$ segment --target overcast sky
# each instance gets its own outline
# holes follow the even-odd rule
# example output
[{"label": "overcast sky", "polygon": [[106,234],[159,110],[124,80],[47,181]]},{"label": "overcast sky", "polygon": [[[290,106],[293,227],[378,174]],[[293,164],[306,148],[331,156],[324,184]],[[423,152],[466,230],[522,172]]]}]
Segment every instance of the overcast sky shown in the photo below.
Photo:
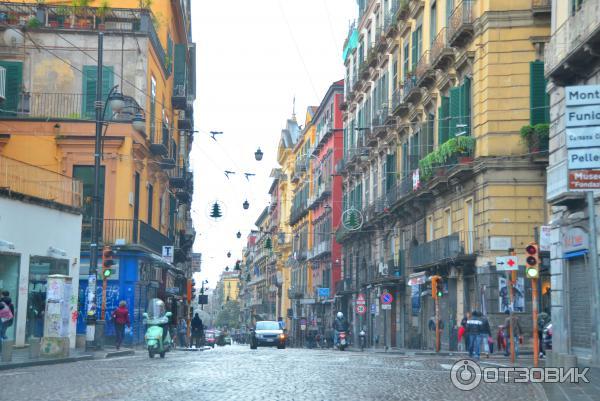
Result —
[{"label": "overcast sky", "polygon": [[[193,251],[204,253],[201,278],[209,280],[209,287],[214,287],[221,272],[228,266],[233,269],[236,260],[240,259],[245,240],[260,213],[269,202],[270,170],[277,167],[276,154],[280,133],[287,119],[291,116],[294,96],[299,123],[304,124],[305,112],[308,105],[318,105],[330,84],[343,77],[342,47],[351,21],[356,17],[356,2],[352,0],[242,0],[216,1],[194,0],[192,4],[193,38],[197,45],[197,100],[195,106],[195,137],[192,155],[195,185],[192,212],[197,235]],[[224,217],[217,223],[209,219],[209,208],[217,200],[225,204]],[[261,162],[254,161],[254,153],[259,146],[265,155]],[[216,142],[211,139],[209,131],[222,131]],[[224,175],[225,169],[237,172],[228,179]],[[248,181],[243,177],[245,172],[257,174]],[[245,199],[251,204],[247,211],[242,208]],[[235,238],[238,231],[242,232],[242,239]],[[227,258],[229,250],[233,256]]]}]

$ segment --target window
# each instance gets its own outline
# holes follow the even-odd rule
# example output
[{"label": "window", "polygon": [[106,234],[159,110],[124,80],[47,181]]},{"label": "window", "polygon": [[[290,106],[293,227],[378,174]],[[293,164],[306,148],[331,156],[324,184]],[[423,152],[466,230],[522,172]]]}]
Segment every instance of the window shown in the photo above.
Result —
[{"label": "window", "polygon": [[437,143],[438,147],[445,143],[449,138],[449,105],[450,107],[449,97],[442,96],[440,106],[438,109],[438,141]]},{"label": "window", "polygon": [[471,82],[470,78],[465,78],[463,84],[459,86],[450,89],[449,110],[450,117],[449,120],[449,137],[453,137],[459,135],[470,135],[471,117],[471,101],[470,97],[471,91]]},{"label": "window", "polygon": [[546,92],[546,86],[547,82],[544,76],[544,61],[534,61],[530,63],[530,124],[534,125],[542,123],[549,123],[550,119],[549,114],[549,96]]},{"label": "window", "polygon": [[398,54],[394,53],[392,68],[392,91],[394,94],[397,89],[398,85]]},{"label": "window", "polygon": [[404,40],[405,46],[404,45],[403,58],[403,80],[407,80],[409,76],[409,41],[407,36]]},{"label": "window", "polygon": [[434,223],[433,216],[428,216],[427,219],[427,242],[429,242],[433,240],[434,238]]},{"label": "window", "polygon": [[572,8],[572,13],[573,15],[581,9],[585,0],[571,0]]},{"label": "window", "polygon": [[[89,244],[91,240],[91,229],[93,213],[94,179],[94,166],[73,166],[73,178],[80,180],[82,182],[83,190],[83,205],[82,228],[82,244]],[[100,165],[99,197],[100,195],[99,210],[99,221],[101,225],[104,220],[104,203],[105,181],[105,167]],[[103,228],[99,227],[100,231]]]},{"label": "window", "polygon": [[[82,92],[83,95],[82,100],[82,113],[84,118],[89,119],[95,119],[96,112],[95,108],[97,79],[97,66],[83,66],[83,72],[82,83],[83,87]],[[112,66],[104,66],[102,73],[102,100],[105,101],[114,84],[114,74]],[[112,115],[104,116],[106,118],[112,117]],[[111,113],[111,111],[107,109],[107,113]]]},{"label": "window", "polygon": [[452,234],[452,217],[451,210],[452,209],[448,208],[444,210],[444,222],[446,230],[445,229],[445,234],[448,236]]},{"label": "window", "polygon": [[150,184],[148,184],[148,195],[147,216],[147,221],[148,225],[152,226],[153,216],[153,186]]},{"label": "window", "polygon": [[21,97],[22,85],[22,62],[8,61],[0,61],[0,67],[2,67],[6,70],[5,83],[5,100],[2,105],[3,111],[0,111],[0,115],[5,116],[14,116],[19,106],[19,101]]},{"label": "window", "polygon": [[430,13],[430,40],[431,44],[433,44],[435,40],[437,33],[437,10],[436,3],[432,2]]},{"label": "window", "polygon": [[454,0],[446,0],[446,27],[449,27],[450,25],[450,20],[452,13],[454,9]]},{"label": "window", "polygon": [[412,69],[415,69],[421,55],[422,47],[422,25],[418,25],[416,29],[412,34]]},{"label": "window", "polygon": [[156,134],[156,104],[157,88],[157,84],[156,80],[153,75],[151,78],[151,85],[150,108],[150,142],[155,144]]}]

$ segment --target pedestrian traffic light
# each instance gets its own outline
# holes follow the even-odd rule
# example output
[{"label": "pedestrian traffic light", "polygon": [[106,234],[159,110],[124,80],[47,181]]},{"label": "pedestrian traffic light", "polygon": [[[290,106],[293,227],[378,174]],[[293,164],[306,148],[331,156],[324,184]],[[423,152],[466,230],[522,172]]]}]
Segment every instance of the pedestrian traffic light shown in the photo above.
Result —
[{"label": "pedestrian traffic light", "polygon": [[537,279],[539,276],[540,265],[539,250],[539,246],[535,242],[531,242],[526,248],[526,274],[527,278],[533,279]]},{"label": "pedestrian traffic light", "polygon": [[431,277],[432,289],[431,293],[433,298],[435,299],[440,298],[443,296],[443,285],[441,276],[437,275],[435,275]]},{"label": "pedestrian traffic light", "polygon": [[104,246],[102,253],[102,278],[107,279],[111,276],[113,272],[112,267],[117,263],[112,259],[115,255],[114,251],[112,250],[110,246]]}]

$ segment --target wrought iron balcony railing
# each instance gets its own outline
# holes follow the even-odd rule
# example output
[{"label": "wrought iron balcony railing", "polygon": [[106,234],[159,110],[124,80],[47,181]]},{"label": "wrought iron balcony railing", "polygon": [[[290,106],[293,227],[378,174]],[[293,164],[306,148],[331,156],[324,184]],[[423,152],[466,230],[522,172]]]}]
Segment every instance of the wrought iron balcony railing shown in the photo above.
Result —
[{"label": "wrought iron balcony railing", "polygon": [[414,268],[443,263],[449,260],[454,260],[460,257],[473,256],[479,249],[479,244],[474,232],[467,231],[455,233],[445,237],[421,244],[409,250],[410,256],[410,267]]},{"label": "wrought iron balcony railing", "polygon": [[42,168],[3,156],[0,156],[0,189],[41,199],[76,208],[81,208],[82,202],[83,187],[81,181]]},{"label": "wrought iron balcony railing", "polygon": [[475,20],[475,6],[476,0],[463,0],[455,7],[450,17],[448,29],[448,39],[450,46],[454,47],[462,45],[465,39],[473,34],[474,30],[473,24]]}]

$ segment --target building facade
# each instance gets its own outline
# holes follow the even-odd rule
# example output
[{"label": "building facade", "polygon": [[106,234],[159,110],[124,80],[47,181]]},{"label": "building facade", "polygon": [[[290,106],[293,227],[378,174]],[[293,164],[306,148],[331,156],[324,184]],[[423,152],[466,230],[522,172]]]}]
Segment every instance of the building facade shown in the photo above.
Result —
[{"label": "building facade", "polygon": [[[550,98],[550,151],[547,198],[551,211],[552,234],[551,239],[552,308],[553,336],[552,362],[557,366],[587,366],[600,364],[599,334],[600,314],[598,287],[598,256],[593,254],[593,242],[597,242],[598,236],[590,225],[590,215],[599,213],[597,204],[590,205],[586,200],[585,190],[593,190],[596,197],[598,192],[597,179],[579,178],[570,174],[595,174],[600,166],[583,166],[586,170],[574,163],[570,156],[585,152],[597,152],[599,144],[598,140],[584,140],[581,134],[591,135],[598,130],[599,121],[593,120],[579,124],[573,120],[572,115],[587,109],[597,109],[599,103],[594,92],[598,91],[600,83],[598,48],[600,21],[600,6],[596,1],[551,1],[552,36],[545,53],[545,68]],[[593,94],[580,100],[581,95]]]},{"label": "building facade", "polygon": [[[495,265],[495,256],[508,255],[510,247],[523,254],[526,245],[535,239],[535,228],[546,221],[545,197],[547,150],[530,137],[522,137],[523,128],[548,122],[543,72],[543,50],[549,34],[549,14],[533,8],[531,2],[449,0],[401,1],[359,0],[359,18],[349,33],[344,49],[346,70],[344,132],[344,159],[336,173],[344,175],[343,213],[353,216],[335,234],[343,246],[343,304],[357,332],[360,326],[366,328],[371,345],[389,347],[434,348],[434,304],[431,296],[430,277],[439,274],[443,281],[443,296],[440,301],[440,318],[443,324],[442,349],[457,349],[457,327],[466,312],[478,309],[488,316],[494,328],[503,321],[506,308],[518,312],[527,331],[531,330],[530,284],[520,269],[516,284],[517,301],[510,306],[506,300],[506,274]],[[354,314],[355,299],[358,293],[365,295],[369,311],[363,316]],[[381,309],[380,298],[386,291],[394,298],[389,309]]]},{"label": "building facade", "polygon": [[[140,9],[137,1],[120,1],[118,7],[100,7],[100,1],[90,1],[90,7],[77,7],[18,2],[3,2],[0,10],[5,19],[1,45],[0,65],[6,72],[6,96],[0,117],[5,127],[0,144],[1,154],[81,180],[83,184],[83,228],[81,234],[80,299],[85,299],[89,261],[93,188],[93,174],[98,33],[104,33],[102,96],[106,101],[111,93],[122,93],[123,107],[113,110],[109,101],[105,105],[101,180],[101,244],[118,248],[117,264],[109,282],[106,301],[109,313],[122,299],[126,300],[133,315],[133,341],[143,341],[142,317],[148,298],[162,297],[176,316],[186,313],[186,285],[191,276],[191,248],[195,235],[191,222],[190,209],[193,180],[188,157],[193,137],[193,103],[195,96],[195,44],[191,42],[190,1],[154,1],[150,7]],[[174,262],[166,262],[162,257],[162,246],[175,246]],[[79,331],[84,332],[85,304],[80,302]]]}]

